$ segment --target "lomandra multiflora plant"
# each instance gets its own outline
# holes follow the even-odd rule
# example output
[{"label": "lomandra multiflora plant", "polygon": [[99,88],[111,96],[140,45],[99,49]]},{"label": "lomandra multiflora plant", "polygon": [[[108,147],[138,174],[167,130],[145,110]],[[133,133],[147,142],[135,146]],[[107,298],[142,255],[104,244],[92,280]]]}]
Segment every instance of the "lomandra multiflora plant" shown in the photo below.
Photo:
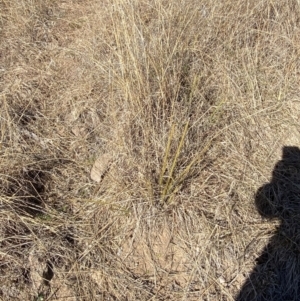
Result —
[{"label": "lomandra multiflora plant", "polygon": [[209,85],[208,79],[209,67],[195,59],[195,54],[197,50],[194,46],[199,38],[196,26],[198,14],[191,5],[187,5],[183,11],[178,9],[178,4],[174,2],[167,5],[167,8],[159,2],[143,7],[137,2],[115,1],[112,16],[114,27],[115,48],[116,52],[115,57],[119,67],[114,69],[112,76],[112,85],[120,98],[119,107],[123,108],[123,117],[126,121],[122,123],[125,129],[121,136],[126,137],[121,144],[128,156],[132,159],[131,167],[135,166],[138,173],[139,186],[144,188],[140,190],[146,192],[146,197],[151,203],[166,206],[176,203],[176,197],[187,183],[201,170],[200,165],[213,140],[208,134],[211,129],[222,117],[222,107],[227,101],[223,99],[218,99],[218,89]]}]

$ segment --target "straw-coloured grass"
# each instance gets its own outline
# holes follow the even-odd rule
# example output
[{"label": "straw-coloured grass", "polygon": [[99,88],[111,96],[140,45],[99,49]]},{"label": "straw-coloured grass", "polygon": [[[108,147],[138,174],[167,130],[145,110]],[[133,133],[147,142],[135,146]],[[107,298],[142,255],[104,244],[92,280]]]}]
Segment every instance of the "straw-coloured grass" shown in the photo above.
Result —
[{"label": "straw-coloured grass", "polygon": [[[282,146],[299,146],[299,100],[300,6],[298,1],[239,1],[149,0],[32,1],[0,0],[0,276],[0,300],[232,300],[256,298],[264,288],[255,287],[258,295],[249,292],[249,282],[256,274],[256,258],[262,262],[267,246],[274,246],[280,222],[290,241],[297,231],[286,231],[288,226],[278,214],[271,222],[257,204],[257,193],[264,183],[274,183],[272,172],[277,161],[282,159]],[[285,265],[289,268],[287,278],[295,285],[299,276],[296,257]],[[278,298],[277,278],[267,278],[267,272],[258,279],[271,282]],[[285,256],[286,245],[280,245],[280,256]],[[275,266],[277,253],[270,250]]]}]

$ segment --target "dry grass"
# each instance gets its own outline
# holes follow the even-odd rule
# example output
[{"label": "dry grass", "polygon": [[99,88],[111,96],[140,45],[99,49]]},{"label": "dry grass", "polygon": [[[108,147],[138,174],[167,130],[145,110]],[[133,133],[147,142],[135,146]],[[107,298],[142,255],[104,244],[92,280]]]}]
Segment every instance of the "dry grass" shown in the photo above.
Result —
[{"label": "dry grass", "polygon": [[[299,127],[300,5],[297,0],[285,1],[140,0],[99,0],[33,1],[0,0],[0,243],[0,300],[208,300],[265,300],[263,294],[236,297],[270,239],[276,237],[278,220],[271,222],[260,215],[255,207],[255,194],[260,186],[269,181],[283,146],[300,145]],[[296,257],[288,266],[287,279],[292,277],[295,285],[299,276]],[[101,169],[93,182],[89,175],[96,159]],[[300,292],[294,290],[294,301]],[[281,246],[281,257],[286,250]]]}]

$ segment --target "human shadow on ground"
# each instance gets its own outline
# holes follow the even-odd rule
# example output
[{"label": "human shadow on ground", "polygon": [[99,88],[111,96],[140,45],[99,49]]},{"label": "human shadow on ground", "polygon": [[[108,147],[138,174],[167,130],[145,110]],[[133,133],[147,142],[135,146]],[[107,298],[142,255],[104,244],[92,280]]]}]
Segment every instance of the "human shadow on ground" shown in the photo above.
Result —
[{"label": "human shadow on ground", "polygon": [[272,174],[272,180],[258,189],[255,199],[255,203],[258,211],[263,217],[271,219],[276,218],[281,219],[281,224],[277,229],[275,234],[256,261],[256,265],[251,274],[236,297],[236,301],[287,301],[300,300],[300,149],[297,147],[284,146],[283,149],[282,159],[276,164]]}]

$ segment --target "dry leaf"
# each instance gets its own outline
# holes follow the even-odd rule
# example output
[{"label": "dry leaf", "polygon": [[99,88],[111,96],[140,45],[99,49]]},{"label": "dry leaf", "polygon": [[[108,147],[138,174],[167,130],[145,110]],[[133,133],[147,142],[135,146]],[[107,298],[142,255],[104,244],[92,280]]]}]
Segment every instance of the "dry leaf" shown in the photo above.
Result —
[{"label": "dry leaf", "polygon": [[112,159],[112,155],[107,153],[102,155],[95,161],[95,162],[91,170],[90,176],[92,180],[96,182],[100,182],[102,178],[102,177],[108,168],[110,163]]},{"label": "dry leaf", "polygon": [[86,136],[87,132],[85,128],[84,127],[74,126],[71,131],[72,131],[73,134],[77,137],[82,137]]},{"label": "dry leaf", "polygon": [[73,123],[75,121],[79,118],[80,112],[76,110],[72,110],[71,112],[65,115],[65,120],[67,124]]},{"label": "dry leaf", "polygon": [[40,263],[36,255],[32,252],[31,252],[28,257],[29,267],[30,272],[31,282],[35,291],[39,291],[38,290],[42,283],[43,279],[42,277],[44,268],[44,263]]}]

